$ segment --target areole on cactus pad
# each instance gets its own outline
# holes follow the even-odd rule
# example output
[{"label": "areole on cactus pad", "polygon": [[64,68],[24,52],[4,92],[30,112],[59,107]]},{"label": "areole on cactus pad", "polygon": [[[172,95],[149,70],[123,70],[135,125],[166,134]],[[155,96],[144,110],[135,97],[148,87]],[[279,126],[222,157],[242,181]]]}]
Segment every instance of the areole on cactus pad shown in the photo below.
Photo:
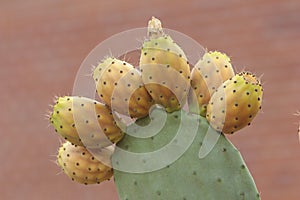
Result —
[{"label": "areole on cactus pad", "polygon": [[[224,133],[232,134],[250,124],[261,108],[263,90],[259,80],[250,72],[235,73],[229,57],[225,54],[217,51],[206,52],[191,71],[190,64],[184,51],[169,35],[165,34],[160,21],[153,17],[148,24],[148,38],[144,41],[140,50],[139,68],[117,58],[111,57],[104,58],[93,70],[93,78],[101,102],[84,97],[72,96],[59,97],[50,116],[50,121],[56,130],[66,141],[59,149],[57,158],[59,166],[73,181],[84,184],[96,184],[109,179],[114,175],[114,181],[121,200],[158,200],[162,199],[187,200],[211,200],[218,199],[243,200],[247,199],[251,200],[260,199],[260,195],[256,187],[253,179],[239,151],[229,142]],[[128,125],[119,118],[124,115],[131,118],[134,123]],[[107,162],[103,161],[101,157],[94,156],[95,152],[102,152]],[[210,149],[205,156],[199,156],[202,148]],[[188,105],[188,109],[183,110],[184,105]],[[152,155],[156,156],[154,160]]]}]

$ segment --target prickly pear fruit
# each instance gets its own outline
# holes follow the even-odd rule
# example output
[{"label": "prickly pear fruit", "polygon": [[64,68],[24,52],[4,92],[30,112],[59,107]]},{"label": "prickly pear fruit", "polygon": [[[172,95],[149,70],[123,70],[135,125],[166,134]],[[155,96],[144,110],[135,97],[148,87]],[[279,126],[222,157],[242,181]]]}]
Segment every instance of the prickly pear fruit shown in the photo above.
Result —
[{"label": "prickly pear fruit", "polygon": [[56,131],[58,133],[64,138],[74,144],[91,148],[96,148],[111,145],[111,142],[115,143],[119,141],[123,136],[122,130],[118,127],[110,109],[105,105],[94,100],[82,97],[72,96],[67,96],[63,97],[59,97],[54,107],[53,112],[50,117],[50,120]]},{"label": "prickly pear fruit", "polygon": [[148,32],[150,39],[145,41],[141,50],[140,65],[142,73],[142,78],[146,88],[151,96],[157,104],[161,104],[169,112],[171,112],[180,109],[185,103],[190,85],[190,68],[183,50],[175,43],[169,35],[165,35],[162,30],[160,20],[153,18],[149,21]]},{"label": "prickly pear fruit", "polygon": [[[114,179],[120,199],[137,200],[213,200],[219,199],[230,200],[246,199],[249,200],[259,200],[260,196],[249,171],[238,150],[227,140],[225,136],[211,129],[209,125],[204,117],[188,114],[181,111],[177,111],[172,113],[168,113],[164,127],[154,136],[150,138],[137,138],[126,134],[122,140],[116,145],[119,147],[114,153],[112,157],[112,163],[114,170]],[[181,146],[187,139],[193,141],[179,158],[170,164],[165,162],[173,155],[183,146]],[[133,153],[145,153],[144,157],[141,154],[139,158],[133,162],[127,160],[123,155],[124,150]],[[170,152],[170,154],[160,153],[155,163],[153,157],[146,155],[165,149],[170,149],[173,144],[175,151]],[[202,146],[209,146],[214,145],[208,155],[203,158],[199,158],[199,151]],[[135,173],[126,171],[126,165],[131,165],[133,169],[138,165],[140,169],[144,169],[148,171],[144,173]],[[205,140],[207,134],[212,134],[220,137],[215,145],[209,140]],[[152,115],[151,120],[159,119],[163,112],[156,112]],[[147,125],[150,118],[138,119],[140,125]],[[158,162],[164,163],[165,167],[151,171]],[[183,134],[183,141],[178,139],[177,136]],[[195,123],[198,128],[194,129]],[[208,128],[212,131],[207,133]],[[191,134],[195,132],[195,137]],[[143,131],[142,129],[137,131]]]},{"label": "prickly pear fruit", "polygon": [[212,127],[217,130],[227,134],[231,134],[240,129],[250,124],[253,119],[261,108],[262,97],[263,91],[262,87],[258,79],[254,75],[249,72],[243,72],[236,75],[230,79],[224,82],[213,95],[208,104],[206,117]]},{"label": "prickly pear fruit", "polygon": [[191,73],[191,87],[190,94],[188,99],[191,112],[195,112],[205,117],[208,102],[213,94],[222,83],[228,79],[234,76],[234,71],[230,62],[230,58],[226,54],[216,51],[211,51],[204,54],[203,58],[199,60],[193,69]]},{"label": "prickly pear fruit", "polygon": [[[113,173],[113,169],[110,167],[104,164],[95,158],[85,147],[74,145],[69,142],[65,142],[59,149],[57,158],[58,164],[62,169],[64,173],[74,181],[87,185],[88,184],[98,184],[103,181],[108,180],[112,177]],[[111,155],[106,155],[109,156]]]},{"label": "prickly pear fruit", "polygon": [[97,91],[100,97],[106,104],[110,106],[112,110],[125,115],[130,116],[134,118],[140,118],[148,115],[149,109],[153,105],[153,101],[151,97],[148,93],[143,84],[140,72],[136,69],[130,64],[124,61],[109,57],[102,61],[94,70],[93,77],[96,83]]}]

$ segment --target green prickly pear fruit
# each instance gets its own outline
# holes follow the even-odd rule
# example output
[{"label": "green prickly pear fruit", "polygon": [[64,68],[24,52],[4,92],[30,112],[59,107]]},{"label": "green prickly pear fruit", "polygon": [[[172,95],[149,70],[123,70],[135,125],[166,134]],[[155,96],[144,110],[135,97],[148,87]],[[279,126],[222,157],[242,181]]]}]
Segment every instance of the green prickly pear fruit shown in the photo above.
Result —
[{"label": "green prickly pear fruit", "polygon": [[[154,200],[158,199],[171,200],[214,200],[218,199],[231,200],[245,199],[250,200],[259,200],[260,196],[249,171],[238,150],[228,141],[224,135],[210,128],[209,125],[204,117],[189,114],[182,111],[177,111],[167,114],[166,121],[164,125],[157,134],[152,137],[146,138],[137,138],[126,134],[122,140],[117,145],[118,147],[112,157],[112,163],[114,170],[114,179],[120,199],[125,200]],[[151,117],[152,122],[159,121],[164,111],[155,111]],[[202,146],[204,148],[214,145],[211,151],[204,157],[199,157]],[[176,159],[172,162],[169,162],[171,157],[177,154],[186,147],[187,144],[187,149]],[[138,119],[140,126],[146,126],[149,122],[149,118]],[[130,153],[140,155],[136,160],[130,159]],[[212,140],[205,140],[208,133],[211,138],[218,138],[216,143]],[[129,151],[127,159],[123,152],[124,150]],[[162,168],[154,169],[160,162]],[[136,131],[141,133],[145,130],[141,129]],[[132,169],[137,169],[141,171],[129,171]],[[169,154],[165,152],[169,150]]]},{"label": "green prickly pear fruit", "polygon": [[50,117],[50,121],[54,127],[56,132],[64,138],[74,144],[91,148],[96,148],[111,145],[111,142],[115,143],[121,139],[124,134],[120,128],[118,127],[110,109],[105,105],[94,100],[82,97],[71,96],[58,97],[56,104],[54,105],[53,112]]},{"label": "green prickly pear fruit", "polygon": [[109,57],[102,61],[94,70],[93,77],[96,83],[97,92],[98,94],[105,104],[109,105],[113,111],[135,118],[140,118],[148,115],[149,109],[153,105],[153,101],[151,97],[148,93],[143,84],[140,72],[136,69],[130,64],[124,61]]},{"label": "green prickly pear fruit", "polygon": [[222,83],[235,75],[234,71],[230,62],[230,58],[226,54],[216,51],[211,51],[204,54],[203,58],[199,60],[193,69],[191,73],[191,88],[189,98],[188,97],[191,112],[195,112],[203,116],[207,115],[206,114],[207,105],[210,99],[213,94]]},{"label": "green prickly pear fruit", "polygon": [[212,127],[217,130],[227,134],[231,134],[244,127],[250,124],[253,119],[261,108],[262,99],[263,91],[262,86],[259,81],[254,75],[249,72],[243,72],[236,75],[223,83],[213,95],[208,104],[206,117]]},{"label": "green prickly pear fruit", "polygon": [[159,20],[153,17],[149,22],[148,29],[148,34],[150,38],[143,43],[140,60],[140,65],[143,81],[147,90],[156,103],[161,105],[165,108],[167,112],[178,110],[185,104],[190,85],[190,68],[183,50],[174,42],[170,36],[164,34]]},{"label": "green prickly pear fruit", "polygon": [[[85,147],[81,146],[74,145],[69,142],[65,142],[60,148],[58,152],[57,159],[58,164],[66,175],[74,181],[85,185],[90,184],[98,184],[106,180],[109,180],[113,175],[113,169],[110,167],[104,164],[95,158]],[[110,156],[108,152],[108,156]],[[106,159],[106,161],[110,159]]]}]

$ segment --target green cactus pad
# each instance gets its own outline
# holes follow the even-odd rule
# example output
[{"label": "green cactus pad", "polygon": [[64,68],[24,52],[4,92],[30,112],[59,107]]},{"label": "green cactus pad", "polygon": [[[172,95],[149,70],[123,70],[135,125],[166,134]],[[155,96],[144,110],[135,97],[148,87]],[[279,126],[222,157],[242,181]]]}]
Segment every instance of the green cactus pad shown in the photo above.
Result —
[{"label": "green cactus pad", "polygon": [[[260,199],[260,196],[248,169],[239,152],[224,136],[224,135],[214,131],[209,133],[218,137],[218,141],[205,140],[208,129],[211,130],[205,118],[180,111],[169,113],[155,109],[149,117],[137,120],[137,124],[128,127],[128,132],[134,133],[134,136],[127,134],[117,145],[118,147],[113,155],[112,162],[114,170],[114,178],[120,200],[214,200],[218,199],[231,200],[251,200]],[[140,161],[133,161],[124,156],[124,152],[134,152],[138,158],[139,153],[158,152],[164,147],[169,145],[178,146],[178,158],[173,162],[165,162],[165,160],[172,160],[166,154],[162,153],[160,158],[163,166],[159,170],[151,171],[151,166],[159,168],[159,163],[152,163],[151,156],[147,158],[146,154],[142,154]],[[137,138],[138,135],[144,136],[151,133],[155,128],[155,124],[162,120],[165,115],[165,122],[158,133],[148,138]],[[207,147],[216,143],[208,154],[203,158],[199,158],[199,151],[201,147]],[[125,169],[132,163],[132,168],[148,172],[142,173],[136,172]],[[185,150],[181,156],[181,150]],[[186,150],[182,145],[186,145]]]}]

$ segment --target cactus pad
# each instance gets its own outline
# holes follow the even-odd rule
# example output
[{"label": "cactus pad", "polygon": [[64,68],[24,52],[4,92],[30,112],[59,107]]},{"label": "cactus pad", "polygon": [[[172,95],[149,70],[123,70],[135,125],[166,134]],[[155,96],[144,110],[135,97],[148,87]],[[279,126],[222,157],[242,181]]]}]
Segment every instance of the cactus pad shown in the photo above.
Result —
[{"label": "cactus pad", "polygon": [[[197,131],[196,137],[183,155],[173,163],[171,163],[160,169],[155,171],[143,173],[130,173],[114,169],[114,176],[115,182],[119,194],[120,200],[158,200],[162,199],[183,200],[211,200],[220,199],[241,200],[248,199],[250,200],[261,199],[252,178],[238,150],[221,134],[218,141],[209,154],[201,160],[198,156],[201,145],[210,145],[203,143],[206,132],[209,126],[205,118],[201,117],[197,118],[191,115],[177,111],[167,115],[167,121],[159,133],[152,137],[143,139],[127,135],[117,144],[120,148],[127,151],[139,153],[144,152],[151,152],[160,149],[163,145],[168,144],[178,131],[178,124],[182,124],[182,128],[186,130],[186,134],[189,135],[190,127],[199,122],[200,125]],[[116,150],[113,155],[112,162],[114,168],[122,168],[122,163],[126,162],[125,158],[120,157],[121,150]],[[139,125],[144,126],[149,123],[149,119],[145,118],[138,121]],[[158,111],[156,115],[152,115],[151,119],[154,120],[162,114]],[[145,169],[147,169],[147,160],[144,160]],[[209,134],[220,134],[214,131]],[[185,124],[180,122],[185,120]]]}]

